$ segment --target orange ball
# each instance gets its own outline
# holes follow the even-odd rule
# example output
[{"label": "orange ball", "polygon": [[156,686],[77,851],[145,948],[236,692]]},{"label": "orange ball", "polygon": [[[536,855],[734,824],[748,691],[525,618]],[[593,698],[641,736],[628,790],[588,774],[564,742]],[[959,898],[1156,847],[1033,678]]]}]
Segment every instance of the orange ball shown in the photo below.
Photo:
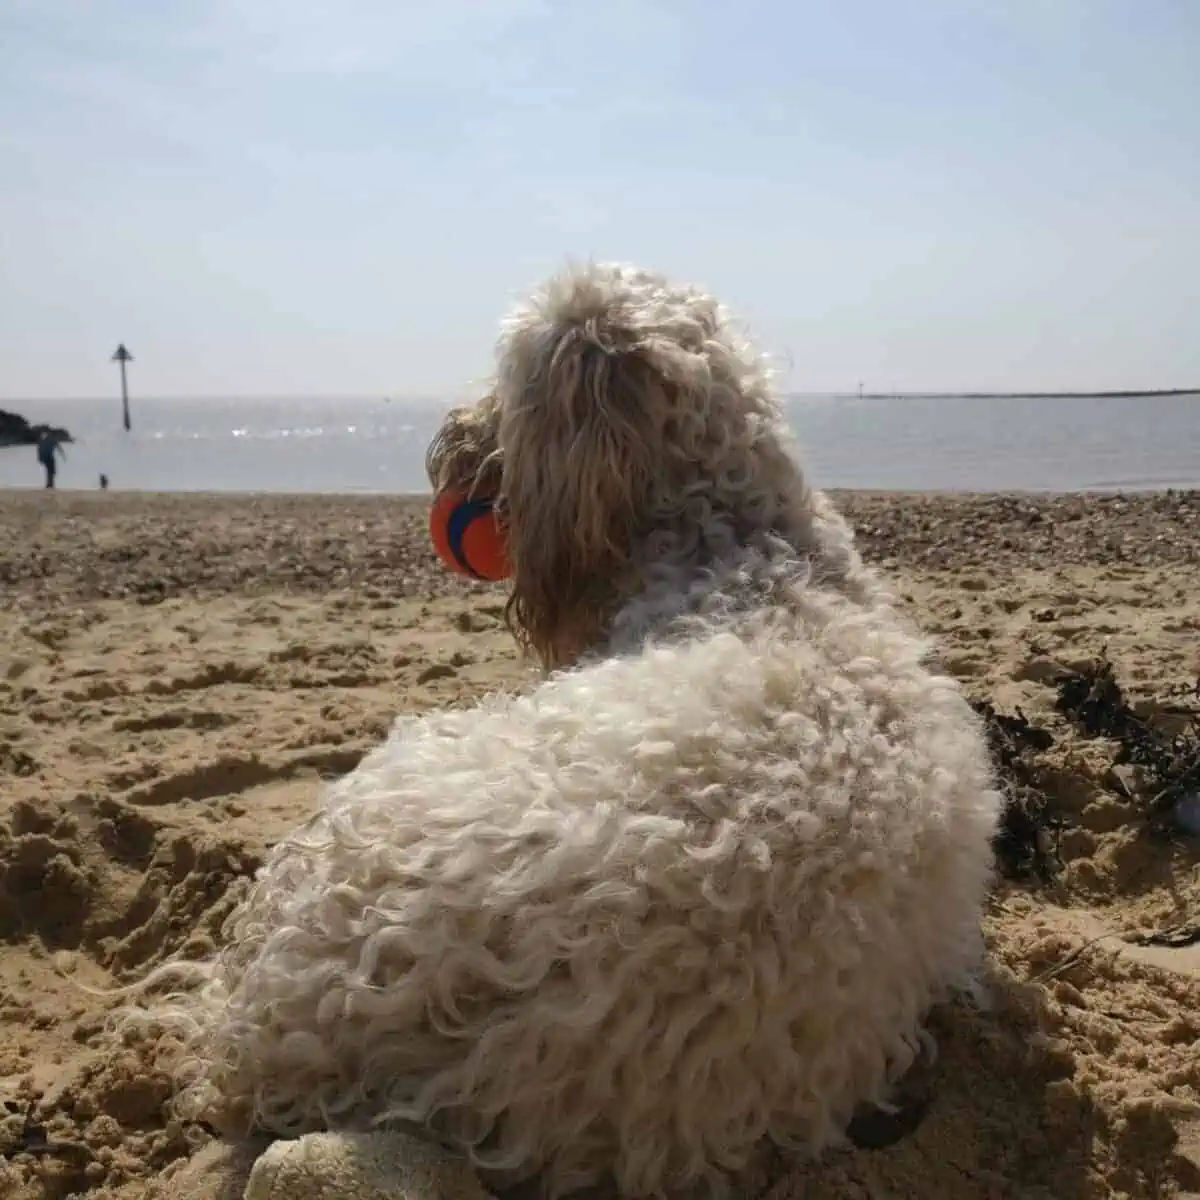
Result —
[{"label": "orange ball", "polygon": [[462,492],[448,491],[435,495],[430,512],[430,534],[437,555],[448,568],[455,572],[477,580],[498,581],[507,578],[511,573],[504,532],[496,515],[491,498],[469,497]]}]

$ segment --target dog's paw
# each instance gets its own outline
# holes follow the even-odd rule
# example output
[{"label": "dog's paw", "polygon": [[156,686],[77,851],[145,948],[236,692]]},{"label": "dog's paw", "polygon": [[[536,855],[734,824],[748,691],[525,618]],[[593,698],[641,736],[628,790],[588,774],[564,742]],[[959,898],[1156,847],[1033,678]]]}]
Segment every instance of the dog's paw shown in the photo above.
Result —
[{"label": "dog's paw", "polygon": [[296,1140],[276,1142],[256,1161],[244,1193],[244,1200],[492,1200],[466,1162],[452,1158],[437,1147],[403,1133],[383,1132],[368,1134],[315,1133]]}]

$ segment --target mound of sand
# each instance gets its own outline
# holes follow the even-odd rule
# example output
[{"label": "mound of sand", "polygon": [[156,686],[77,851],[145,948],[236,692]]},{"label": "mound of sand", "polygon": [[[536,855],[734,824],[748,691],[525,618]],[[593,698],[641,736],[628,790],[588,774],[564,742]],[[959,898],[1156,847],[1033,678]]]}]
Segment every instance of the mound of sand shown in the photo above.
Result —
[{"label": "mound of sand", "polygon": [[[308,814],[323,778],[350,770],[399,712],[461,702],[521,678],[495,591],[455,583],[430,558],[420,504],[389,500],[35,495],[0,497],[0,582],[7,600],[0,677],[0,1195],[11,1200],[133,1200],[168,1166],[200,1151],[210,1135],[170,1118],[167,1081],[153,1067],[150,1048],[114,1045],[103,1029],[110,1001],[93,993],[136,979],[170,954],[204,955],[272,839]],[[1157,729],[1183,731],[1200,708],[1190,689],[1200,672],[1200,495],[1132,498],[838,497],[858,525],[865,553],[888,568],[975,699],[1026,717],[1046,734],[1026,755],[1025,780],[1046,805],[1040,837],[1050,870],[999,883],[985,922],[996,973],[990,1011],[960,1005],[935,1017],[941,1055],[912,1081],[916,1127],[888,1148],[850,1150],[808,1167],[779,1158],[761,1195],[774,1199],[1171,1197],[1200,1192],[1200,953],[1187,934],[1200,917],[1199,846],[1148,821],[1156,778],[1059,708],[1057,679],[1107,653],[1134,709]]]}]

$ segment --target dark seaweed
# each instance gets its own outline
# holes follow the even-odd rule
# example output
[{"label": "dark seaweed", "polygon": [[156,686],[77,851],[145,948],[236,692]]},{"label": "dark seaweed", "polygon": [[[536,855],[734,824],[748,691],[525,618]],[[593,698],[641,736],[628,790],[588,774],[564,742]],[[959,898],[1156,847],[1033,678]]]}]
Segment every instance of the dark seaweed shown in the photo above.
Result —
[{"label": "dark seaweed", "polygon": [[[1106,738],[1116,743],[1117,749],[1114,765],[1130,764],[1142,767],[1153,793],[1147,799],[1147,818],[1156,829],[1168,829],[1175,804],[1184,796],[1200,789],[1200,723],[1193,709],[1186,729],[1172,732],[1163,725],[1143,719],[1129,705],[1116,678],[1111,661],[1101,656],[1086,670],[1066,673],[1059,681],[1057,708],[1089,736]],[[1200,695],[1200,680],[1190,692]]]}]

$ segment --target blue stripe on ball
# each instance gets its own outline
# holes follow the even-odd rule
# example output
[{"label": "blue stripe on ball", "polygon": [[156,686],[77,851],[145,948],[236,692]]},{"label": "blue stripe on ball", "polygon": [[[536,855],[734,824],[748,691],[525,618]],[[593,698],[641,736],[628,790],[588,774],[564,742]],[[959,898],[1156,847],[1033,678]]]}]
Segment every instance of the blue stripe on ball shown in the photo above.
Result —
[{"label": "blue stripe on ball", "polygon": [[462,543],[466,530],[476,518],[490,515],[494,507],[489,499],[476,498],[463,501],[455,507],[447,522],[447,542],[453,556],[462,569],[476,579],[485,580],[472,566],[467,559]]}]

